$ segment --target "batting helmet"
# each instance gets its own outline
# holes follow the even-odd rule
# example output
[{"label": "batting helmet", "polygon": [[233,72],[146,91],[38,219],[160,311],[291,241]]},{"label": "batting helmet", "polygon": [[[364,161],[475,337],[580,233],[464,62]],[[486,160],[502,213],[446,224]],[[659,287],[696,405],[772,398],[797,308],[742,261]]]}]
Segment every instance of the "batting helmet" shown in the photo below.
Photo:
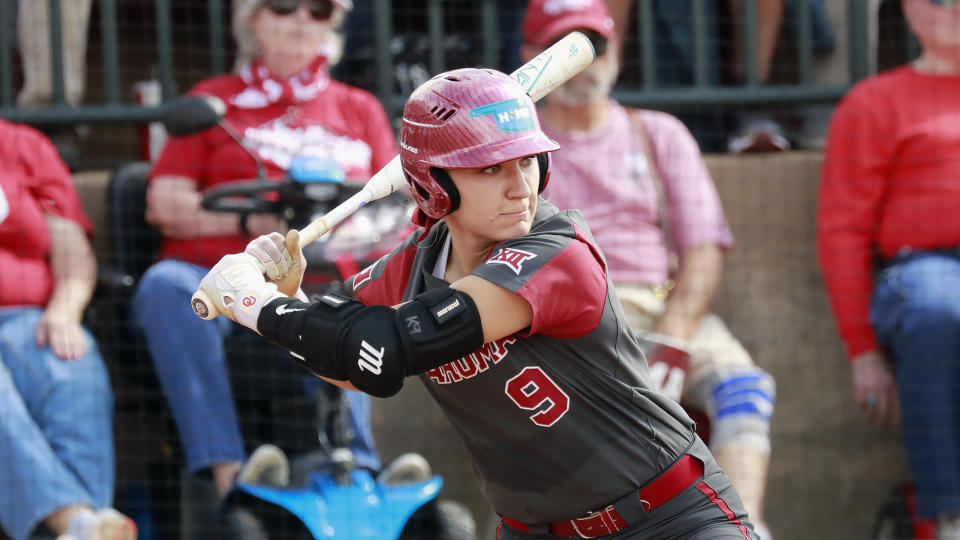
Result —
[{"label": "batting helmet", "polygon": [[457,209],[459,205],[459,194],[446,169],[482,168],[513,159],[537,155],[540,163],[540,192],[544,189],[549,178],[549,161],[546,153],[559,149],[558,145],[542,133],[533,102],[519,83],[501,72],[488,69],[465,68],[449,71],[436,76],[421,85],[409,97],[403,112],[400,142],[402,167],[412,195],[419,207],[413,218],[413,222],[428,229],[437,221]]}]

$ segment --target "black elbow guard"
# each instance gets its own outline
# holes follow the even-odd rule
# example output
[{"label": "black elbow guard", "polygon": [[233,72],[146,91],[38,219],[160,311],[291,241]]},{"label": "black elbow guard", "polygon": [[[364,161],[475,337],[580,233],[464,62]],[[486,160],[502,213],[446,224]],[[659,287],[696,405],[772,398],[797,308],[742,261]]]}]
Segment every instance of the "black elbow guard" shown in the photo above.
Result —
[{"label": "black elbow guard", "polygon": [[471,353],[483,344],[483,332],[477,308],[470,296],[453,289],[443,288],[421,294],[397,310],[384,306],[365,306],[360,302],[329,293],[321,296],[312,304],[303,304],[293,299],[278,299],[265,307],[258,321],[258,328],[264,337],[292,351],[303,363],[304,367],[319,376],[339,380],[348,380],[361,391],[379,397],[389,397],[401,390],[405,376],[422,373]]},{"label": "black elbow guard", "polygon": [[477,306],[471,297],[465,293],[451,288],[439,288],[420,294],[412,301],[399,307],[397,314],[397,321],[407,354],[407,374],[420,374],[470,354],[483,345],[483,330]]},{"label": "black elbow guard", "polygon": [[341,363],[349,381],[361,391],[377,397],[388,397],[394,395],[402,388],[406,374],[403,349],[396,328],[396,311],[388,306],[373,305],[365,308],[352,317],[344,333],[339,349]]},{"label": "black elbow guard", "polygon": [[406,376],[420,374],[471,353],[484,344],[478,309],[473,300],[466,294],[448,287],[424,293],[395,310],[382,306],[369,306],[351,317],[339,350],[348,379],[360,390],[378,397],[388,397],[399,392]]}]

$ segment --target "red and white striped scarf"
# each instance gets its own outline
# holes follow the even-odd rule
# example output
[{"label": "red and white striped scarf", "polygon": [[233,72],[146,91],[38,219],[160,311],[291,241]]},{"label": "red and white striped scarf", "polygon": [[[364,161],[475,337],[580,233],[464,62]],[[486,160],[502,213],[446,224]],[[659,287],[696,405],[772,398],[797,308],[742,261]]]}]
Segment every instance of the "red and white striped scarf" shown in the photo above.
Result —
[{"label": "red and white striped scarf", "polygon": [[278,78],[259,60],[245,66],[239,76],[248,84],[244,90],[230,99],[231,103],[239,108],[250,109],[262,108],[274,104],[294,104],[310,101],[326,88],[330,79],[327,70],[328,59],[326,55],[318,55],[305,69],[285,80]]}]

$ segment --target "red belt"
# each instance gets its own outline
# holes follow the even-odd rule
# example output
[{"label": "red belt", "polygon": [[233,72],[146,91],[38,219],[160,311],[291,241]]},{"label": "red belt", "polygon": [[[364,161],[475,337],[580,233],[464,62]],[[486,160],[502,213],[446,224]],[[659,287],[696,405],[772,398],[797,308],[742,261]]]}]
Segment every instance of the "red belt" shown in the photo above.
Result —
[{"label": "red belt", "polygon": [[[684,455],[681,459],[649,484],[638,490],[637,494],[645,511],[649,512],[673,498],[700,478],[703,474],[703,464],[691,455]],[[561,537],[595,538],[616,533],[629,525],[612,504],[605,508],[589,513],[584,517],[567,521],[548,523],[548,529],[551,534]],[[531,525],[503,516],[502,520],[508,525],[523,532],[530,532]]]}]

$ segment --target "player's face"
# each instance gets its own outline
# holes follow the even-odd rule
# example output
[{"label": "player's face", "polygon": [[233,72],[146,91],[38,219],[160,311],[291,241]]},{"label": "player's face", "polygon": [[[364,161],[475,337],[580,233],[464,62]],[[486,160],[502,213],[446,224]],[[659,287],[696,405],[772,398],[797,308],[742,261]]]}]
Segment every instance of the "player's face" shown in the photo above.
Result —
[{"label": "player's face", "polygon": [[261,58],[268,69],[279,77],[289,77],[306,68],[317,56],[324,46],[330,39],[333,32],[331,19],[319,20],[311,16],[305,4],[301,3],[295,11],[287,14],[278,14],[265,7],[258,8],[251,16],[250,24],[261,51]]},{"label": "player's face", "polygon": [[460,207],[445,218],[450,229],[459,229],[480,239],[498,242],[526,234],[530,230],[536,209],[540,174],[536,156],[532,156],[503,162],[486,168],[470,169],[452,169],[448,171],[460,194]]}]

